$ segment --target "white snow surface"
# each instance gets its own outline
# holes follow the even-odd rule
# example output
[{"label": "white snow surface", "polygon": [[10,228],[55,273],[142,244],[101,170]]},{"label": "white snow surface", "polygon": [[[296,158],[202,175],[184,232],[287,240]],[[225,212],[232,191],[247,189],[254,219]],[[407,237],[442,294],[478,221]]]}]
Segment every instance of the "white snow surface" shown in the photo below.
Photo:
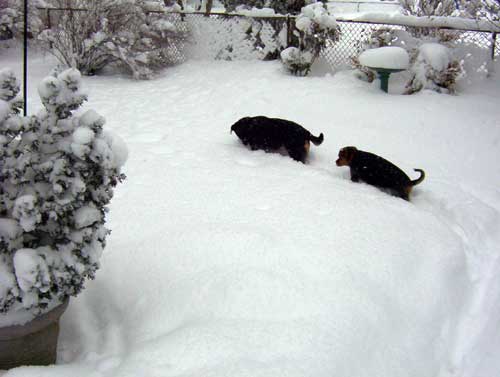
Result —
[{"label": "white snow surface", "polygon": [[[192,61],[165,71],[163,76],[145,83],[114,76],[82,78],[90,96],[87,106],[105,117],[107,127],[122,137],[130,152],[124,169],[128,179],[118,187],[110,207],[108,226],[111,231],[97,276],[71,304],[62,318],[57,365],[49,367],[22,367],[6,372],[3,377],[119,376],[238,377],[323,377],[423,377],[491,377],[500,375],[498,319],[500,315],[500,190],[498,185],[500,148],[500,80],[484,81],[455,96],[426,91],[409,97],[382,93],[377,85],[357,80],[352,72],[341,72],[333,76],[296,78],[285,73],[279,62]],[[229,130],[234,121],[253,114],[286,118],[298,122],[315,134],[325,133],[323,145],[312,146],[308,163],[304,165],[280,154],[248,150]],[[414,189],[411,203],[391,196],[373,187],[350,181],[348,169],[334,166],[338,150],[348,144],[384,156],[415,178],[412,168],[424,168],[428,177]],[[50,59],[36,56],[30,59],[30,82],[37,82],[51,69]],[[29,96],[31,112],[39,108],[33,84]],[[12,51],[6,61],[20,62]]]},{"label": "white snow surface", "polygon": [[239,6],[235,8],[235,13],[243,15],[249,17],[271,17],[276,16],[274,9],[270,8],[258,8],[254,7],[251,9],[247,9],[243,6]]},{"label": "white snow surface", "polygon": [[389,69],[407,69],[409,64],[409,56],[407,52],[404,48],[393,46],[384,46],[386,47],[375,48],[364,51],[359,56],[359,60],[362,65],[369,67],[373,67]]}]

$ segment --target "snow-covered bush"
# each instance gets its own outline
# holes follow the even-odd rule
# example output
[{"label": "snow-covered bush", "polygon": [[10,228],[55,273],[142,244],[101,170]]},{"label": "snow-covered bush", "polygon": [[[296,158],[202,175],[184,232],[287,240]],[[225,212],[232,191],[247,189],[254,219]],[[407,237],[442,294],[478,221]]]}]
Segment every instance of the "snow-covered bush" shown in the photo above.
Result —
[{"label": "snow-covered bush", "polygon": [[[454,41],[443,41],[442,38],[429,36],[416,38],[409,31],[396,29],[379,29],[374,31],[366,38],[361,40],[358,45],[359,53],[352,61],[353,65],[357,72],[359,78],[371,82],[377,76],[374,72],[359,62],[359,56],[369,49],[388,46],[394,46],[404,48],[410,57],[410,67],[406,86],[408,95],[424,89],[431,89],[439,92],[454,93],[458,81],[468,74],[473,75],[473,71],[481,66],[481,62],[470,62],[477,53],[472,53],[476,47],[469,47]],[[466,66],[470,72],[465,71]]]},{"label": "snow-covered bush", "polygon": [[466,11],[466,15],[472,18],[482,19],[486,19],[494,25],[492,26],[500,27],[500,0],[461,0],[462,6],[465,11]]},{"label": "snow-covered bush", "polygon": [[445,93],[454,93],[457,81],[464,74],[460,63],[452,58],[450,50],[444,45],[436,43],[425,43],[420,46],[418,55],[411,69],[412,77],[410,81],[407,85],[407,93],[410,94],[417,92],[423,89],[428,89]]},{"label": "snow-covered bush", "polygon": [[[410,15],[420,17],[440,16],[445,17],[465,17],[466,14],[456,0],[400,0],[402,13],[406,15]],[[459,37],[459,33],[451,30],[447,30],[418,27],[409,27],[407,28],[414,37],[419,37],[426,36],[437,37],[441,43],[442,42],[453,40]]]},{"label": "snow-covered bush", "polygon": [[266,18],[258,19],[248,17],[231,17],[225,18],[205,17],[199,18],[187,17],[185,22],[190,32],[189,42],[185,47],[184,52],[188,58],[199,59],[238,60],[250,60],[255,59],[270,60],[279,58],[279,53],[286,44],[286,23],[270,22]]},{"label": "snow-covered bush", "polygon": [[[24,29],[24,0],[4,0],[0,7],[0,40],[11,39],[15,38],[20,39],[22,38]],[[41,19],[38,7],[45,5],[41,0],[28,1],[28,31],[29,37],[36,37],[43,27],[43,23]]]},{"label": "snow-covered bush", "polygon": [[56,76],[46,77],[37,88],[45,109],[34,116],[24,117],[18,115],[20,104],[17,98],[19,87],[11,71],[0,71],[0,314],[0,327],[25,322],[57,305],[68,297],[80,293],[87,278],[93,278],[99,266],[99,261],[109,230],[104,227],[107,206],[113,195],[113,188],[126,177],[120,171],[127,157],[127,150],[120,138],[102,130],[105,120],[93,110],[89,110],[78,116],[72,114],[88,97],[80,90],[81,78],[79,71],[70,68]]},{"label": "snow-covered bush", "polygon": [[273,9],[276,13],[281,14],[296,14],[300,13],[301,9],[305,6],[316,1],[314,0],[221,0],[227,12],[234,12],[238,6],[243,6],[249,9],[252,8],[269,8]]},{"label": "snow-covered bush", "polygon": [[403,14],[412,15],[421,17],[426,16],[448,16],[457,15],[458,8],[456,0],[400,0],[401,7]]},{"label": "snow-covered bush", "polygon": [[490,1],[484,3],[484,9],[483,13],[490,22],[492,22],[495,26],[500,27],[500,0],[490,0]]},{"label": "snow-covered bush", "polygon": [[[54,54],[64,66],[76,68],[86,75],[92,75],[97,73],[105,67],[115,66],[126,71],[138,79],[147,79],[152,77],[157,70],[178,62],[179,57],[174,43],[186,36],[167,20],[164,13],[150,13],[151,1],[139,0],[124,0],[120,1],[108,0],[77,0],[72,3],[74,7],[80,7],[88,10],[81,12],[64,12],[59,19],[58,27],[45,31],[40,35],[40,39],[45,42],[49,51]],[[159,8],[163,4],[158,3]]]},{"label": "snow-covered bush", "polygon": [[340,30],[335,18],[323,3],[319,2],[304,6],[296,20],[294,34],[299,38],[299,44],[298,48],[290,47],[281,53],[283,63],[292,74],[307,75],[313,62],[319,55],[321,51],[327,44],[339,40]]},{"label": "snow-covered bush", "polygon": [[163,0],[164,4],[168,7],[174,7],[184,11],[190,12],[195,11],[206,11],[211,9],[213,4],[213,0]]},{"label": "snow-covered bush", "polygon": [[302,51],[296,47],[289,47],[281,52],[281,56],[282,62],[289,72],[297,76],[306,76],[309,72],[314,59],[312,53],[309,51]]}]

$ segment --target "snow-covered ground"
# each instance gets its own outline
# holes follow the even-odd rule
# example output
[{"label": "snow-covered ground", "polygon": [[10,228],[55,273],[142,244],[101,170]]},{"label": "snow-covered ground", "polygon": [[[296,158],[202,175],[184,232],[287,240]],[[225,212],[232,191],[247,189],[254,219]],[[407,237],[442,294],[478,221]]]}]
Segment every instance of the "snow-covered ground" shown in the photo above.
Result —
[{"label": "snow-covered ground", "polygon": [[[339,377],[494,377],[500,375],[498,319],[500,315],[500,107],[500,79],[480,82],[456,96],[425,92],[411,96],[386,94],[347,71],[332,76],[299,78],[286,75],[278,62],[193,61],[167,70],[156,80],[140,82],[114,76],[84,78],[90,97],[87,105],[107,118],[107,126],[125,139],[130,153],[125,169],[128,178],[116,191],[109,217],[110,236],[97,277],[71,304],[62,318],[58,362],[54,367],[20,367],[5,373],[2,377],[117,376],[238,377],[242,376]],[[249,115],[277,116],[296,121],[315,134],[325,133],[325,143],[312,149],[306,166],[285,156],[246,149],[229,130],[232,122]],[[413,168],[424,168],[428,177],[415,189],[410,203],[360,183],[351,183],[348,170],[334,165],[339,148],[350,145],[385,156],[414,177]],[[52,59],[38,55],[30,57],[30,113],[40,108],[35,85],[50,70]],[[0,62],[20,72],[20,57],[15,50],[0,53]]]},{"label": "snow-covered ground", "polygon": [[361,12],[377,12],[388,13],[399,12],[401,7],[399,1],[391,0],[329,0],[328,5],[329,9],[333,11],[333,13],[338,14],[353,14]]}]

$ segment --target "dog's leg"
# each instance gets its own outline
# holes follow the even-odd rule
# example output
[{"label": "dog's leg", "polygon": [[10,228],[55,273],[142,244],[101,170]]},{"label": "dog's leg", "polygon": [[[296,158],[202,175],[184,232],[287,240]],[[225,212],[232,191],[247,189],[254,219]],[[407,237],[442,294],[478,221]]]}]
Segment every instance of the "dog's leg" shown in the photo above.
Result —
[{"label": "dog's leg", "polygon": [[290,157],[297,161],[299,161],[305,164],[306,162],[307,153],[305,149],[301,148],[287,148],[288,153]]},{"label": "dog's leg", "polygon": [[304,148],[306,156],[309,152],[310,148],[310,141],[308,140],[306,140],[304,144]]},{"label": "dog's leg", "polygon": [[350,171],[351,177],[351,181],[354,182],[359,182],[360,179],[359,176],[354,169],[351,168]]},{"label": "dog's leg", "polygon": [[399,197],[400,197],[405,200],[410,201],[409,196],[412,190],[413,186],[407,186],[400,190],[399,191]]}]

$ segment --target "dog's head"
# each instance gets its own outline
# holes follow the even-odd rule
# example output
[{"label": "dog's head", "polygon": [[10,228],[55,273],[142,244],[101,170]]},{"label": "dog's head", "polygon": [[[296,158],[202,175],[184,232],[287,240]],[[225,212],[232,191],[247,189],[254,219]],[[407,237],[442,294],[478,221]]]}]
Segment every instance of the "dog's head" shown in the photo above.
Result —
[{"label": "dog's head", "polygon": [[336,165],[339,166],[349,166],[351,163],[357,151],[357,148],[353,146],[343,147],[339,152],[338,158],[336,161]]}]

